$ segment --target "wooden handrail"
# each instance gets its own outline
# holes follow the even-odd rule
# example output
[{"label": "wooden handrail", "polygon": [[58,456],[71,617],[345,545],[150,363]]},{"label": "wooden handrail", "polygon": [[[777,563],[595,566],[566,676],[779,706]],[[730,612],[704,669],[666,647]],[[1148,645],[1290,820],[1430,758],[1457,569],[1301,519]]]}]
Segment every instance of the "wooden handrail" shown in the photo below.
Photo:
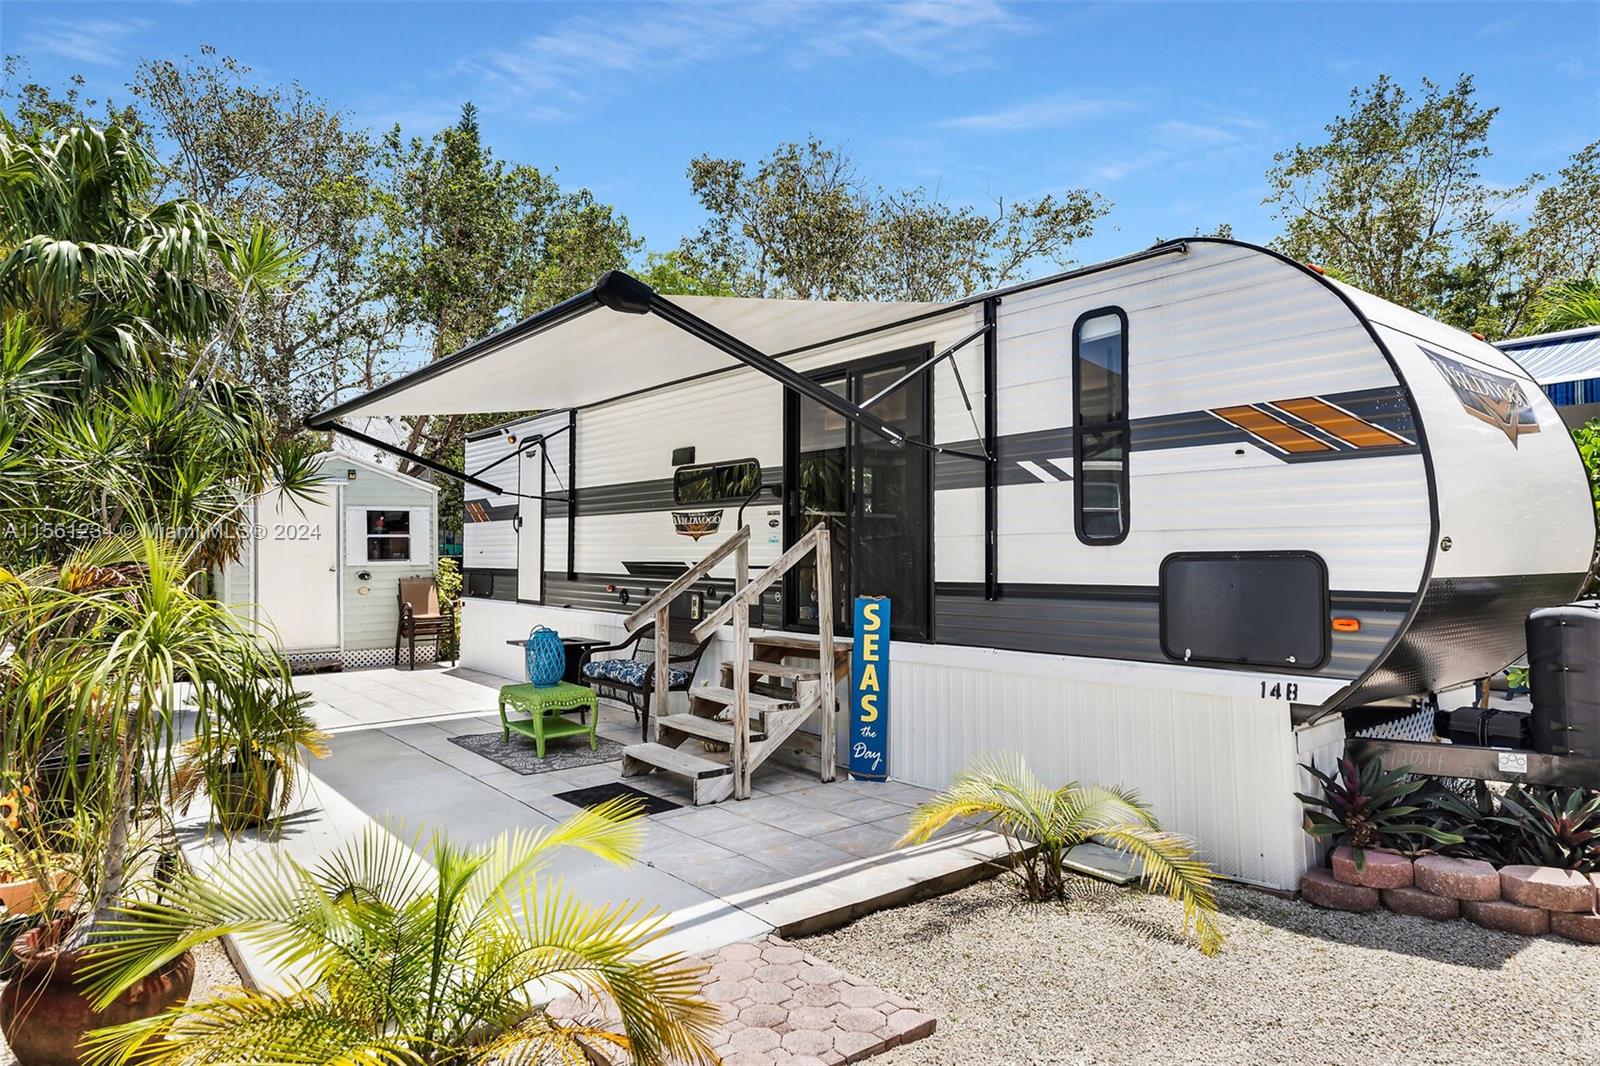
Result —
[{"label": "wooden handrail", "polygon": [[819,524],[793,545],[776,561],[755,578],[748,581],[736,583],[736,593],[699,623],[692,632],[693,640],[703,640],[732,617],[737,606],[750,604],[820,543],[821,538],[826,535],[825,526]]},{"label": "wooden handrail", "polygon": [[[711,552],[704,558],[649,599],[625,619],[624,628],[631,633],[645,620],[655,614],[658,609],[685,591],[696,582],[705,578],[711,569],[735,552],[740,546],[748,543],[750,536],[750,526],[744,526]],[[748,574],[738,574],[735,580],[735,587],[742,585]],[[697,630],[695,639],[701,639]]]}]

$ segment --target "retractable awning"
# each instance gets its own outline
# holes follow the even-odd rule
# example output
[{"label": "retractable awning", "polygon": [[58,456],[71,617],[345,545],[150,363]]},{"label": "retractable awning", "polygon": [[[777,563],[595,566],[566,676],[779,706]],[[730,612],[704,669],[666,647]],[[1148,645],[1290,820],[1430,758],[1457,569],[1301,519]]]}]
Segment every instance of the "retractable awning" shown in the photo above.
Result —
[{"label": "retractable awning", "polygon": [[776,361],[786,355],[956,309],[962,305],[915,302],[874,303],[691,296],[662,297],[630,275],[615,270],[602,277],[594,288],[483,339],[451,355],[311,418],[313,428],[334,428],[331,424],[349,417],[472,414],[579,407],[730,367],[730,359],[748,364],[803,391],[815,388],[818,400],[853,418],[858,409]]}]

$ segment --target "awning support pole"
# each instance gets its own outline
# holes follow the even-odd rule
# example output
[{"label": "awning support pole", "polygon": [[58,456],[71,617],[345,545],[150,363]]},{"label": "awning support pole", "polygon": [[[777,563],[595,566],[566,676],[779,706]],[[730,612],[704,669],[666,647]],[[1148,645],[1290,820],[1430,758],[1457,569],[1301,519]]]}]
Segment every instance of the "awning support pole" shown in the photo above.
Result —
[{"label": "awning support pole", "polygon": [[998,411],[997,384],[997,326],[1000,297],[992,296],[983,301],[983,318],[985,327],[983,355],[985,416],[983,438],[987,461],[984,470],[985,550],[985,599],[990,602],[999,599],[997,525],[999,480],[997,418]]},{"label": "awning support pole", "polygon": [[521,499],[545,499],[565,501],[569,498],[565,495],[553,496],[513,492],[460,470],[453,468],[390,443],[332,421],[326,421],[309,426],[312,430],[333,432],[389,453],[456,481],[479,488],[495,495],[509,496]]},{"label": "awning support pole", "polygon": [[[917,366],[907,371],[899,378],[859,405],[864,410],[869,409],[885,397],[900,388],[920,373],[935,366],[939,362],[952,356],[959,350],[969,343],[990,330],[992,326],[986,323],[973,332]],[[967,398],[964,384],[961,389],[963,398]],[[956,374],[958,382],[961,381],[958,368]],[[970,401],[967,408],[971,410]],[[953,362],[951,368],[956,369]]]}]

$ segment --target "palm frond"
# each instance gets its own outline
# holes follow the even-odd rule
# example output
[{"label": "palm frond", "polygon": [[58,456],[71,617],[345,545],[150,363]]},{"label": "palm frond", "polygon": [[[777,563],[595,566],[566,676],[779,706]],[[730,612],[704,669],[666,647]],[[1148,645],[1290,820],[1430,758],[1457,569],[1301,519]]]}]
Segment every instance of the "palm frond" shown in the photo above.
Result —
[{"label": "palm frond", "polygon": [[1217,912],[1212,873],[1208,865],[1197,857],[1194,847],[1180,836],[1143,825],[1112,825],[1100,827],[1096,837],[1139,860],[1141,867],[1141,878],[1150,891],[1170,897],[1182,904],[1184,911],[1184,931],[1194,926],[1202,953],[1210,955],[1220,950],[1226,938],[1215,920]]}]

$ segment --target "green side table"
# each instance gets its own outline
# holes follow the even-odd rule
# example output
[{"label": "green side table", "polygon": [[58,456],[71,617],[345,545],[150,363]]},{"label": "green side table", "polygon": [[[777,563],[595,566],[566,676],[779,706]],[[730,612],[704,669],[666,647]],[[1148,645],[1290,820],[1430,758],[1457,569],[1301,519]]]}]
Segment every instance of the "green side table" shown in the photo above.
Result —
[{"label": "green side table", "polygon": [[[597,748],[596,729],[599,715],[596,696],[592,688],[567,682],[562,682],[552,686],[538,687],[529,683],[502,686],[498,701],[503,740],[508,742],[511,730],[534,740],[538,758],[544,758],[547,739],[587,733],[591,752]],[[530,716],[527,720],[510,720],[507,716],[507,706]],[[580,711],[580,718],[587,717],[587,724],[562,716],[574,710]]]}]

